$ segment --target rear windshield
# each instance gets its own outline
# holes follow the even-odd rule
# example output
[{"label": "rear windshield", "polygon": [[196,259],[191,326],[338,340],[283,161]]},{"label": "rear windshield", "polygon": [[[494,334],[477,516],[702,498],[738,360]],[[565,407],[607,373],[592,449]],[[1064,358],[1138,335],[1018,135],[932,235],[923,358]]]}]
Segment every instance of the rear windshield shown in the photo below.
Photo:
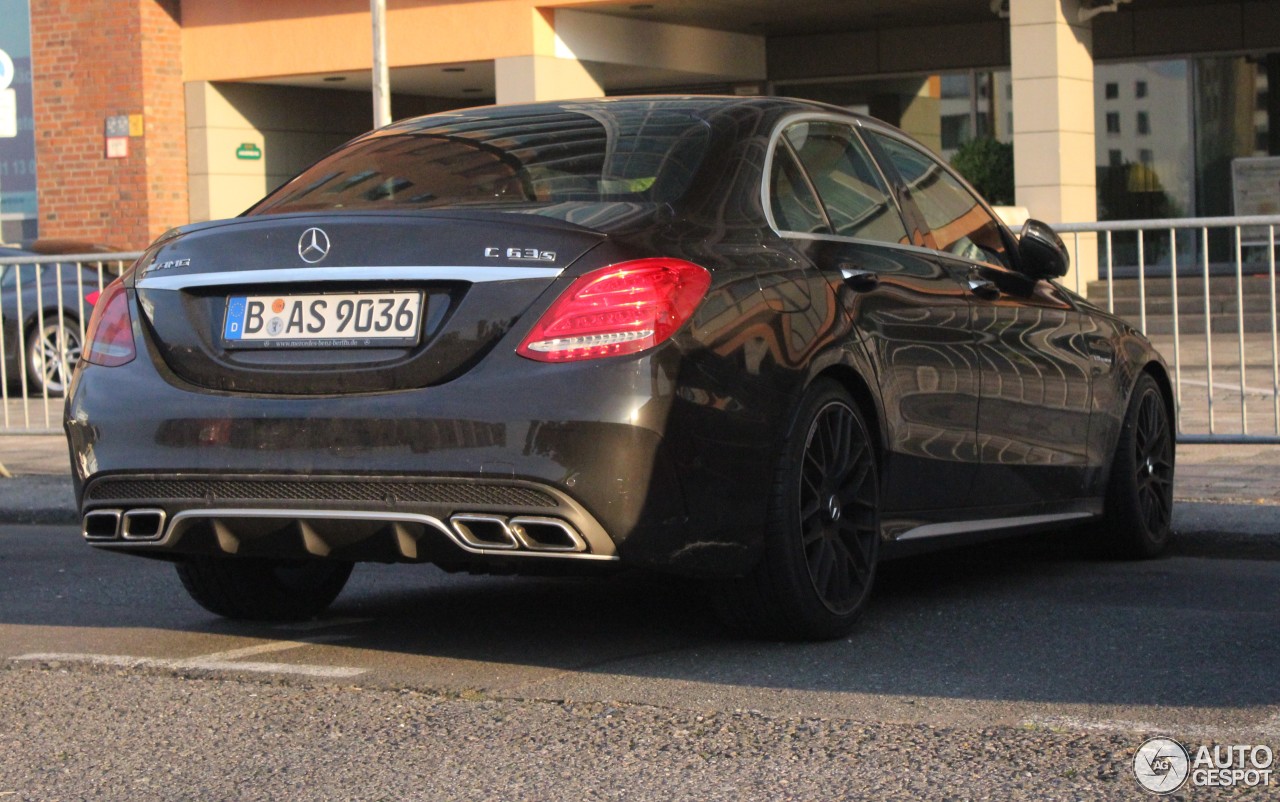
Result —
[{"label": "rear windshield", "polygon": [[372,210],[393,208],[536,207],[579,202],[669,203],[684,195],[703,157],[709,137],[709,126],[690,111],[647,103],[564,104],[534,111],[496,110],[442,114],[403,123],[343,148],[312,166],[265,198],[248,214],[264,214],[332,210]]}]

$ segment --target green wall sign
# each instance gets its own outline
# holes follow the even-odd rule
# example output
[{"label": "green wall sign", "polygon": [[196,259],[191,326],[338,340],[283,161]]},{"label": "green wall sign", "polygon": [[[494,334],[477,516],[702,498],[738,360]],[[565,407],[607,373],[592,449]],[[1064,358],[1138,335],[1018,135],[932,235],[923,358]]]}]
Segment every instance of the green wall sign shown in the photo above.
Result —
[{"label": "green wall sign", "polygon": [[242,143],[236,150],[236,158],[242,160],[260,160],[262,157],[262,151],[256,144],[250,143]]}]

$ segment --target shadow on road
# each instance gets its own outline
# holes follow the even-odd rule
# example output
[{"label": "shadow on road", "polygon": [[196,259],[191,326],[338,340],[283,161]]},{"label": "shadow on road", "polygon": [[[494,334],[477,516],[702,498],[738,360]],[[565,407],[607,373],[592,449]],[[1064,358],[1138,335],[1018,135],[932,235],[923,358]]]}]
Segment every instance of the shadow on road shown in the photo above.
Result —
[{"label": "shadow on road", "polygon": [[[1050,534],[886,563],[868,613],[851,638],[821,644],[785,644],[734,640],[713,619],[702,588],[692,583],[635,574],[589,579],[449,576],[432,567],[362,565],[327,617],[370,619],[350,629],[342,648],[465,661],[490,666],[493,677],[524,667],[590,674],[770,688],[940,698],[1094,704],[1239,707],[1280,703],[1280,640],[1280,560],[1238,559],[1230,540],[1185,539],[1167,557],[1147,562],[1105,562],[1085,558],[1067,534]],[[270,627],[215,619],[189,602],[168,565],[89,551],[70,537],[51,542],[0,532],[0,624],[103,628],[129,627],[269,638],[299,637]]]}]

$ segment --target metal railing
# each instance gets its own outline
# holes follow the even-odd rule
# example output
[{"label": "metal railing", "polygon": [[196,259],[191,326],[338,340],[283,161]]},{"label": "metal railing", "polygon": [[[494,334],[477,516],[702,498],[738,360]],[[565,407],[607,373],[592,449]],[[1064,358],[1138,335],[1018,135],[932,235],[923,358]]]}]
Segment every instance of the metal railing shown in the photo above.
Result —
[{"label": "metal railing", "polygon": [[1163,219],[1115,222],[1062,224],[1054,226],[1067,243],[1074,264],[1093,259],[1095,242],[1099,282],[1083,287],[1077,270],[1074,289],[1132,322],[1149,337],[1171,363],[1178,411],[1178,441],[1192,443],[1280,443],[1280,339],[1277,332],[1276,277],[1276,233],[1280,216]]},{"label": "metal railing", "polygon": [[[1191,218],[1055,225],[1072,253],[1072,264],[1097,260],[1099,280],[1084,286],[1077,270],[1073,289],[1128,319],[1149,336],[1170,362],[1178,407],[1179,442],[1280,443],[1280,325],[1277,321],[1276,251],[1277,217]],[[0,434],[60,433],[62,391],[83,345],[91,307],[87,300],[141,254],[129,253],[0,257],[0,398],[3,402]]]},{"label": "metal railing", "polygon": [[0,434],[60,434],[63,397],[84,342],[94,299],[98,293],[141,254],[133,252],[4,257],[0,259]]}]

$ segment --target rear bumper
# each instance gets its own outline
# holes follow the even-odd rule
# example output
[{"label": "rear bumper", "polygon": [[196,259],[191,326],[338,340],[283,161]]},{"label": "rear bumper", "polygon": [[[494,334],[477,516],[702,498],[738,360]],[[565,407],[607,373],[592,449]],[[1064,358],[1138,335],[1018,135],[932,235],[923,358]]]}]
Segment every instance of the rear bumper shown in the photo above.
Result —
[{"label": "rear bumper", "polygon": [[[120,369],[86,365],[72,388],[65,415],[77,495],[89,542],[104,548],[163,556],[208,554],[455,563],[621,560],[630,564],[669,568],[684,545],[690,519],[677,470],[663,436],[675,398],[656,356],[549,368],[512,357],[498,370],[479,365],[455,382],[411,391],[341,396],[272,396],[219,393],[189,386],[144,353]],[[480,516],[478,536],[457,516]]]},{"label": "rear bumper", "polygon": [[445,481],[404,477],[183,476],[179,477],[119,474],[92,479],[84,488],[83,538],[97,547],[154,555],[217,555],[284,559],[321,558],[351,561],[465,563],[483,559],[507,561],[546,558],[597,561],[617,560],[617,549],[598,521],[575,501],[556,489],[529,483],[456,479]]}]

